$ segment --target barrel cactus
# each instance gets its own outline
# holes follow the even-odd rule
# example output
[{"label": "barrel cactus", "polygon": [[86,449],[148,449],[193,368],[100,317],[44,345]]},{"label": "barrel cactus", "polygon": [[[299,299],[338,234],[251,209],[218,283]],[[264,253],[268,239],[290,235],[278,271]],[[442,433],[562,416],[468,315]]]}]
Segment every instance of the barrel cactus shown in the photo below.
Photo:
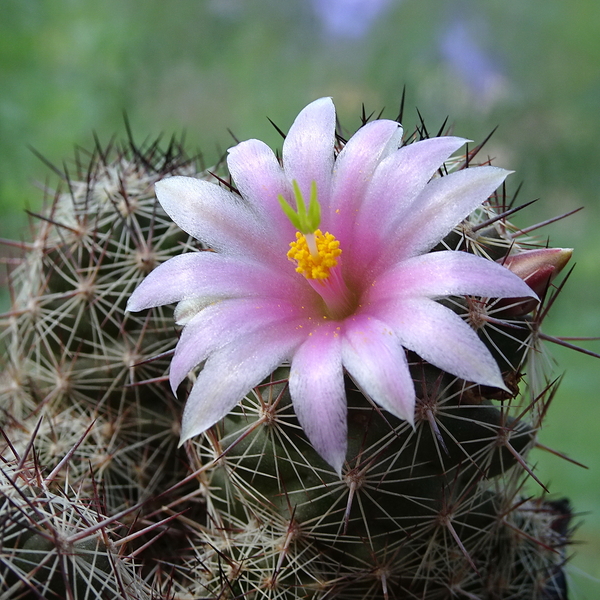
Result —
[{"label": "barrel cactus", "polygon": [[2,562],[0,569],[1,597],[19,599],[47,598],[51,599],[80,598],[95,600],[113,598],[149,600],[151,590],[139,576],[133,560],[120,554],[111,536],[112,520],[99,512],[99,505],[80,496],[79,492],[66,486],[50,491],[49,481],[42,475],[34,462],[18,458],[5,463],[0,474],[0,509],[2,516]]},{"label": "barrel cactus", "polygon": [[[567,500],[551,500],[526,459],[557,387],[542,348],[541,324],[560,288],[555,279],[570,259],[571,250],[552,248],[508,220],[517,209],[504,188],[506,172],[477,159],[481,146],[457,154],[466,141],[452,136],[430,136],[422,124],[406,135],[397,121],[363,118],[363,127],[350,138],[337,128],[332,101],[324,98],[304,108],[285,137],[281,159],[255,139],[230,149],[226,163],[207,171],[174,140],[162,151],[159,143],[116,145],[79,157],[65,187],[39,218],[36,235],[11,277],[12,307],[4,318],[5,365],[0,388],[6,463],[23,466],[26,457],[53,474],[43,494],[76,489],[72,503],[95,497],[102,518],[115,518],[105,555],[118,548],[129,570],[129,589],[114,587],[123,598],[264,598],[567,599],[563,566],[571,533]],[[0,562],[7,573],[15,573],[14,528],[25,521],[4,518]],[[35,565],[28,571],[18,562],[23,597],[37,585]],[[540,491],[528,496],[522,488],[532,478]],[[84,595],[74,580],[74,597],[113,597]],[[176,303],[175,320],[166,305]]]}]

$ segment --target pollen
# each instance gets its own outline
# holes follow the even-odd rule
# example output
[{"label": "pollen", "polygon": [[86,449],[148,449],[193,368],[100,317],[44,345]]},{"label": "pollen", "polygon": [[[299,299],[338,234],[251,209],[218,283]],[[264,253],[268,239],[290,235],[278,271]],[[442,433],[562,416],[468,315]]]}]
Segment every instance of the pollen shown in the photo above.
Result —
[{"label": "pollen", "polygon": [[[296,241],[290,242],[290,249],[287,254],[288,258],[297,264],[296,271],[304,275],[307,279],[322,280],[326,280],[330,274],[330,270],[338,265],[338,258],[342,251],[339,247],[340,243],[333,235],[327,232],[324,235],[319,228],[312,234],[303,234],[300,232],[296,232]],[[307,240],[307,237],[312,239]]]}]

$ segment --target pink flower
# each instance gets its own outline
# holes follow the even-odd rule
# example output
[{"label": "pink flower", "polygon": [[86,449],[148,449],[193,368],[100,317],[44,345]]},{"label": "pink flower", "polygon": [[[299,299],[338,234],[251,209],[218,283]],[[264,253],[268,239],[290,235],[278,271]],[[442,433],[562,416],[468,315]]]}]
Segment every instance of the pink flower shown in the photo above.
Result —
[{"label": "pink flower", "polygon": [[219,421],[253,388],[285,361],[291,362],[289,389],[296,415],[315,449],[340,474],[347,449],[346,405],[344,371],[371,400],[397,417],[414,422],[415,390],[407,362],[405,347],[441,369],[463,379],[505,389],[498,365],[476,333],[454,312],[434,300],[448,296],[527,297],[536,296],[519,277],[500,264],[461,251],[429,251],[496,190],[509,172],[490,166],[469,168],[438,178],[436,171],[466,140],[454,137],[439,137],[401,146],[401,128],[395,121],[377,120],[362,127],[335,157],[335,108],[330,98],[323,98],[308,105],[297,117],[283,144],[282,165],[270,148],[256,139],[243,142],[229,150],[228,167],[240,195],[212,183],[187,177],[173,177],[156,183],[156,195],[165,210],[181,228],[213,250],[183,254],[164,262],[147,277],[131,296],[128,307],[131,312],[179,301],[176,316],[184,327],[171,364],[170,379],[174,391],[193,367],[205,362],[189,395],[182,419],[181,442],[201,433]]}]

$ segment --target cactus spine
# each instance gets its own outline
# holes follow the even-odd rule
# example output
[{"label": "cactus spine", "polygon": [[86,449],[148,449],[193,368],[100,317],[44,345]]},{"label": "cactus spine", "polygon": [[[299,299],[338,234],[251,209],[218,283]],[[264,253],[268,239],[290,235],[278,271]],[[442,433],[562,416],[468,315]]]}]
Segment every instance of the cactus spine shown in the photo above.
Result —
[{"label": "cactus spine", "polygon": [[[342,479],[312,450],[294,415],[287,391],[287,366],[282,366],[215,427],[177,451],[177,434],[182,405],[165,386],[165,375],[177,335],[170,312],[159,308],[133,315],[125,313],[126,298],[152,268],[173,255],[197,249],[194,242],[171,222],[153,196],[153,183],[175,173],[215,180],[173,140],[162,152],[158,141],[144,146],[114,144],[77,157],[73,176],[63,174],[67,185],[38,219],[34,242],[26,244],[22,264],[11,274],[12,308],[3,318],[4,370],[0,383],[1,421],[4,437],[1,498],[0,581],[17,597],[122,598],[260,598],[545,599],[566,599],[562,570],[569,533],[568,504],[544,500],[543,485],[539,497],[528,498],[521,490],[533,473],[526,460],[556,389],[541,358],[540,326],[557,290],[549,282],[569,256],[546,273],[547,255],[536,258],[525,251],[544,245],[523,234],[506,219],[513,210],[502,193],[495,195],[448,236],[442,245],[502,261],[534,261],[535,269],[517,265],[546,295],[541,307],[465,297],[447,303],[475,328],[498,360],[511,394],[483,388],[441,372],[412,354],[409,359],[418,397],[415,429],[373,406],[347,381],[350,447]],[[445,166],[448,171],[469,167],[478,148]],[[79,520],[68,533],[57,534],[71,513]],[[58,567],[66,555],[86,568]],[[45,562],[30,557],[43,550],[50,558]],[[419,127],[411,139],[428,137]]]}]

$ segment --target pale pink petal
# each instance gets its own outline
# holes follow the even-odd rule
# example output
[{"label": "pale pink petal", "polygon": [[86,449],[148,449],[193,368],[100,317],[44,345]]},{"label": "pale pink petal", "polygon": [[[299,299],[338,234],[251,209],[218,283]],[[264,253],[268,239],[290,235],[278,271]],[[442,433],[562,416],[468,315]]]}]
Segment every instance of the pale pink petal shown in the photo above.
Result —
[{"label": "pale pink petal", "polygon": [[306,200],[310,199],[310,193],[312,182],[316,182],[318,192],[320,200],[327,204],[329,196],[334,156],[335,128],[336,124],[335,115],[335,109],[331,98],[322,98],[313,102],[303,109],[296,118],[284,141],[282,153],[285,172],[290,181],[296,180]]},{"label": "pale pink petal", "polygon": [[446,176],[437,178],[431,181],[413,203],[409,212],[396,222],[392,223],[391,232],[386,241],[381,243],[382,254],[377,262],[378,267],[399,262],[399,260],[427,252],[438,243],[459,223],[478,207],[499,187],[510,172],[496,167],[485,166],[464,169]]},{"label": "pale pink petal", "polygon": [[447,159],[467,141],[462,138],[448,136],[428,139],[406,145],[387,157],[378,167],[361,206],[357,220],[361,231],[366,231],[370,229],[386,231],[394,221],[402,217],[411,207],[415,199]]},{"label": "pale pink petal", "polygon": [[378,163],[389,153],[397,150],[401,143],[402,129],[396,121],[378,120],[366,124],[350,138],[336,159],[333,171],[332,189],[330,204],[322,207],[323,227],[335,234],[336,238],[343,242],[347,240],[350,233],[367,187],[370,183]]},{"label": "pale pink petal", "polygon": [[329,326],[322,326],[313,330],[296,352],[291,363],[289,386],[295,412],[302,427],[310,441],[319,454],[340,474],[345,458],[347,446],[347,411],[341,355],[341,338],[334,323]]},{"label": "pale pink petal", "polygon": [[472,295],[495,298],[508,297],[514,298],[527,296],[535,298],[535,293],[522,279],[500,264],[465,252],[449,251],[439,251],[418,256],[402,261],[388,271],[380,275],[367,291],[364,303],[400,297],[415,297],[422,296],[436,298],[453,295]]},{"label": "pale pink petal", "polygon": [[[159,266],[134,293],[127,308],[134,310],[180,301],[177,312],[185,323],[172,363],[170,377],[174,390],[195,366],[201,367],[184,411],[181,442],[208,429],[227,414],[251,388],[257,385],[284,361],[291,360],[290,393],[298,419],[314,447],[339,474],[342,470],[347,446],[347,433],[344,368],[367,397],[395,416],[414,423],[415,390],[406,358],[406,347],[441,369],[468,381],[506,389],[497,363],[476,332],[457,314],[432,299],[454,295],[521,298],[534,295],[523,281],[500,265],[468,254],[445,251],[426,254],[499,187],[508,172],[490,167],[476,167],[437,177],[436,173],[465,140],[451,137],[430,139],[398,148],[402,132],[395,121],[374,121],[353,135],[334,162],[335,109],[329,97],[312,102],[297,116],[283,144],[282,167],[273,152],[259,140],[246,141],[229,150],[228,167],[240,195],[203,180],[175,176],[156,185],[159,202],[180,227],[217,252],[188,253]],[[360,303],[355,313],[335,322],[325,317],[325,303],[337,310],[340,303],[309,285],[285,256],[296,232],[278,204],[281,195],[293,206],[292,181],[297,181],[307,203],[314,181],[322,209],[321,229],[335,235],[341,242],[340,292]]]},{"label": "pale pink petal", "polygon": [[282,236],[288,243],[295,239],[295,229],[281,208],[278,198],[279,195],[283,196],[291,206],[295,206],[293,198],[292,186],[272,150],[260,140],[249,140],[240,143],[228,151],[227,163],[230,173],[239,192],[253,205],[260,211],[263,218],[268,219],[271,225],[272,234]]},{"label": "pale pink petal", "polygon": [[445,160],[466,142],[463,138],[449,136],[429,139],[406,145],[390,155],[380,163],[366,192],[355,220],[352,243],[346,254],[353,263],[363,266],[369,266],[381,253],[382,247],[388,244],[389,237],[393,235],[396,229],[401,228],[405,215],[409,215],[414,203],[438,169],[442,166]]},{"label": "pale pink petal", "polygon": [[282,264],[285,260],[286,249],[276,242],[270,234],[270,228],[268,223],[258,218],[258,213],[249,203],[238,196],[212,183],[203,180],[187,177],[176,176],[158,181],[155,186],[157,197],[162,207],[179,227],[211,248],[230,255],[258,257],[262,260]]},{"label": "pale pink petal", "polygon": [[405,352],[392,328],[376,318],[363,314],[348,318],[344,324],[344,334],[342,348],[342,360],[344,366],[360,390],[380,406],[394,415],[413,424],[414,420],[415,394],[414,385],[408,367]]},{"label": "pale pink petal", "polygon": [[180,443],[202,433],[227,415],[247,393],[275,370],[282,362],[290,357],[304,336],[292,326],[288,328],[277,326],[239,337],[234,341],[211,354],[200,372],[187,400],[182,420]]},{"label": "pale pink petal", "polygon": [[[177,345],[170,369],[170,382],[174,392],[192,368],[203,361],[213,352],[235,341],[239,338],[256,332],[258,338],[262,330],[280,327],[286,330],[291,327],[298,327],[310,317],[298,304],[270,299],[238,298],[215,303],[207,307],[190,320],[183,330]],[[258,344],[256,350],[261,351]]]},{"label": "pale pink petal", "polygon": [[485,385],[506,389],[497,363],[485,345],[479,338],[474,330],[453,311],[430,299],[415,299],[411,298],[384,302],[368,307],[369,314],[374,314],[390,325],[404,346],[413,351],[430,363],[445,371],[463,379]]},{"label": "pale pink petal", "polygon": [[127,309],[134,312],[148,308],[178,302],[186,298],[201,297],[216,298],[250,296],[262,296],[280,298],[308,297],[310,289],[301,278],[296,277],[293,268],[287,272],[275,271],[267,265],[213,252],[192,252],[173,257],[152,271],[132,294],[128,302]]}]

